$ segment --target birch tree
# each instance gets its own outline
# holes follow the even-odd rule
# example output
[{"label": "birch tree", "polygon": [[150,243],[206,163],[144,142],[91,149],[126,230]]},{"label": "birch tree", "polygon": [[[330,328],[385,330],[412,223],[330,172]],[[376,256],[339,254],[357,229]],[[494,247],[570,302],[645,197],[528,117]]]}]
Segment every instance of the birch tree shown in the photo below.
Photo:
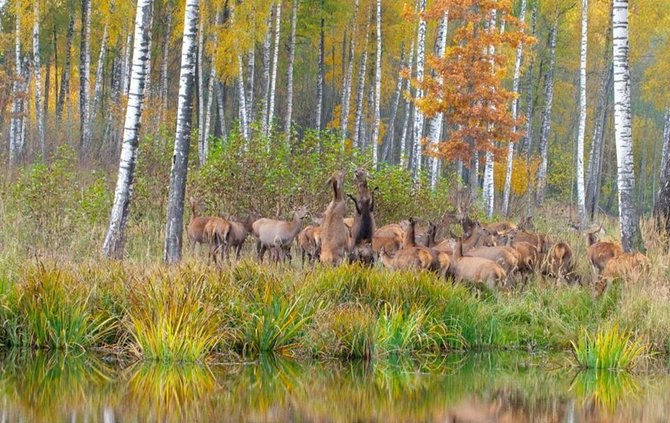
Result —
[{"label": "birch tree", "polygon": [[579,103],[580,107],[578,136],[577,143],[576,175],[577,191],[577,200],[580,225],[583,229],[586,225],[585,183],[584,166],[584,144],[586,124],[586,73],[587,51],[587,34],[588,12],[588,0],[582,0],[581,39],[580,71],[579,76]]},{"label": "birch tree", "polygon": [[275,100],[277,83],[277,75],[278,65],[281,22],[281,15],[282,1],[278,0],[276,5],[274,44],[272,67],[271,74],[271,84],[268,103],[268,112],[267,131],[266,135],[269,135],[272,128],[274,117]]},{"label": "birch tree", "polygon": [[79,67],[80,81],[80,147],[82,155],[86,155],[89,151],[91,138],[90,114],[90,57],[91,9],[91,0],[81,0],[81,23],[82,21],[81,34],[80,63]]},{"label": "birch tree", "polygon": [[204,140],[205,124],[205,109],[204,86],[204,32],[204,19],[200,19],[198,30],[197,53],[196,67],[197,73],[196,77],[197,83],[197,98],[198,106],[197,110],[198,124],[198,151],[199,165],[202,166],[205,162]]},{"label": "birch tree", "polygon": [[165,28],[166,28],[163,43],[163,47],[161,67],[161,89],[160,94],[161,100],[160,121],[165,122],[166,115],[168,107],[168,90],[169,74],[168,69],[170,49],[170,40],[172,28],[172,22],[173,6],[169,3],[166,11],[165,18],[166,19]]},{"label": "birch tree", "polygon": [[[414,163],[412,167],[415,182],[419,180],[422,164],[422,140],[424,121],[424,116],[422,111],[418,107],[415,110],[413,130],[413,157]],[[417,37],[416,77],[419,84],[423,81],[424,74],[425,54],[426,22],[423,16],[426,8],[426,0],[419,0],[419,5],[418,9],[419,15],[419,21]],[[422,89],[417,90],[416,98],[420,101],[423,96]]]},{"label": "birch tree", "polygon": [[267,22],[267,30],[263,45],[263,68],[264,96],[265,100],[263,106],[261,119],[262,131],[263,135],[268,133],[268,114],[271,83],[271,61],[272,31],[273,13],[275,6],[273,5],[270,9],[269,16]]},{"label": "birch tree", "polygon": [[39,1],[33,1],[33,31],[32,35],[33,57],[33,75],[35,82],[35,109],[37,121],[37,129],[41,155],[45,161],[47,157],[45,139],[45,119],[44,110],[42,107],[42,92],[41,73],[40,50],[40,46],[39,42],[40,36],[40,20]]},{"label": "birch tree", "polygon": [[[509,206],[511,190],[511,184],[513,168],[514,150],[514,143],[509,142],[508,147],[506,169],[506,173],[503,196],[502,213],[507,216],[509,210]],[[523,52],[523,45],[521,42],[516,50],[515,62],[513,74],[513,84],[512,91],[517,97],[512,102],[512,117],[515,121],[518,116],[518,112],[519,102],[518,98],[519,92],[519,85],[521,64]],[[527,0],[522,0],[519,21],[522,33],[524,30]],[[516,125],[514,129],[515,133],[517,130]]]},{"label": "birch tree", "polygon": [[361,59],[361,64],[359,70],[359,80],[357,89],[355,114],[354,121],[354,130],[352,138],[353,146],[362,149],[361,135],[363,115],[364,99],[365,83],[367,71],[368,51],[369,31],[369,27],[366,27],[366,33],[363,53]]},{"label": "birch tree", "polygon": [[23,96],[22,92],[23,88],[21,64],[22,60],[20,39],[21,29],[21,16],[17,7],[15,22],[15,41],[14,45],[15,61],[15,72],[12,93],[12,118],[10,124],[10,137],[9,160],[10,167],[17,162],[23,153],[23,142],[22,137],[24,116],[23,115]]},{"label": "birch tree", "polygon": [[101,101],[103,82],[103,76],[104,64],[107,51],[108,33],[108,25],[105,25],[103,32],[103,36],[102,40],[99,54],[94,87],[93,97],[92,116],[92,120],[95,121],[95,116],[96,116],[98,107]]},{"label": "birch tree", "polygon": [[[411,114],[414,108],[414,102],[412,102],[408,99],[405,100],[405,113],[402,130],[400,144],[400,166],[403,167],[408,163],[407,149],[409,125]],[[412,74],[415,52],[415,41],[413,40],[411,44],[408,65],[408,73]],[[411,90],[411,85],[408,79],[406,86],[407,90],[410,90],[410,95],[412,95]]]},{"label": "birch tree", "polygon": [[[443,59],[446,51],[446,43],[448,28],[448,11],[445,11],[438,27],[435,45],[435,56],[440,59]],[[443,118],[443,113],[439,113],[432,117],[429,121],[427,138],[431,144],[431,150],[435,150],[442,134]],[[439,176],[439,167],[440,161],[438,157],[434,155],[431,160],[431,188],[435,190]],[[438,75],[436,81],[441,86],[445,81]]]},{"label": "birch tree", "polygon": [[628,0],[613,0],[612,8],[613,18],[613,62],[614,84],[614,114],[617,161],[617,179],[621,238],[624,251],[628,252],[636,250],[644,249],[634,197],[634,189],[635,185],[630,88],[628,17]]},{"label": "birch tree", "polygon": [[57,100],[56,113],[57,122],[60,123],[62,118],[62,114],[66,99],[69,95],[69,86],[71,71],[71,65],[72,45],[74,33],[74,14],[72,14],[69,21],[66,39],[65,55],[63,69],[61,79],[61,83]]},{"label": "birch tree", "polygon": [[[551,125],[553,103],[554,91],[554,75],[556,47],[557,31],[558,21],[555,20],[549,34],[549,68],[545,76],[544,97],[544,108],[542,116],[540,139],[540,165],[538,173],[536,200],[537,204],[541,205],[544,201],[546,189],[546,185],[548,161],[548,144]],[[530,149],[530,141],[529,143],[529,151]]]},{"label": "birch tree", "polygon": [[107,258],[123,259],[125,245],[125,232],[130,209],[139,140],[140,123],[144,98],[144,85],[146,74],[146,63],[149,59],[149,40],[150,30],[149,25],[152,0],[138,0],[135,21],[135,37],[133,49],[132,70],[128,102],[126,109],[122,146],[117,181],[108,230],[103,245],[103,253]]},{"label": "birch tree", "polygon": [[188,156],[190,144],[193,88],[195,75],[196,55],[196,40],[199,16],[199,0],[186,0],[182,46],[176,135],[169,188],[166,223],[166,234],[164,254],[164,262],[169,263],[178,262],[181,258],[183,223],[184,201],[188,164]]},{"label": "birch tree", "polygon": [[[384,143],[381,160],[388,162],[392,162],[392,153],[395,148],[395,130],[397,114],[400,102],[404,80],[404,78],[399,70],[394,97],[392,104],[391,114],[389,118],[389,127],[386,133],[386,139]],[[404,48],[401,52],[400,65],[400,70],[404,69]]]},{"label": "birch tree", "polygon": [[382,33],[381,29],[382,23],[382,13],[381,0],[377,0],[376,5],[376,50],[375,73],[374,114],[374,121],[372,137],[373,168],[376,169],[378,165],[378,160],[379,142],[381,119],[381,90],[382,68]]},{"label": "birch tree", "polygon": [[[482,196],[483,202],[489,218],[493,216],[495,201],[494,168],[494,160],[492,148],[494,142],[491,142],[491,146],[486,146],[488,147],[485,152],[485,163],[483,183]],[[488,25],[487,31],[492,34],[496,32],[497,9],[493,9],[491,12],[491,17]],[[495,71],[494,57],[495,53],[495,47],[489,44],[488,49],[489,60],[491,64],[491,73],[493,74]],[[487,128],[489,132],[492,132],[494,128],[490,123]],[[491,105],[486,105],[494,111],[495,111],[495,107]]]},{"label": "birch tree", "polygon": [[296,42],[296,37],[298,5],[299,0],[292,0],[292,6],[291,29],[289,48],[289,57],[287,71],[287,106],[285,122],[285,133],[287,140],[290,139],[293,109],[293,71],[295,58]]},{"label": "birch tree", "polygon": [[322,120],[324,101],[325,68],[325,37],[324,0],[321,0],[320,5],[320,11],[319,52],[319,57],[316,93],[317,100],[316,101],[315,126],[317,135],[320,139],[322,127]]},{"label": "birch tree", "polygon": [[248,110],[246,104],[246,95],[244,73],[244,69],[242,55],[238,53],[238,59],[239,75],[238,79],[239,107],[240,126],[241,128],[242,136],[245,141],[249,141],[250,135],[249,121]]},{"label": "birch tree", "polygon": [[347,138],[350,107],[351,92],[351,88],[353,76],[353,71],[355,56],[355,40],[357,36],[357,18],[359,6],[359,0],[355,0],[354,7],[354,11],[352,21],[352,34],[349,41],[349,48],[348,67],[343,79],[343,85],[340,115],[340,128],[343,147]]}]

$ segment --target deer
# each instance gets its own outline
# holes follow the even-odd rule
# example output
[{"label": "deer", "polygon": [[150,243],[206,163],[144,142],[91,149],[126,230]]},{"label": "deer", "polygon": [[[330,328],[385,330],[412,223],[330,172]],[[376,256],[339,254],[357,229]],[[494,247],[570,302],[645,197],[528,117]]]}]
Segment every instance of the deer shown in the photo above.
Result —
[{"label": "deer", "polygon": [[485,229],[490,233],[496,236],[500,235],[512,230],[517,230],[518,226],[510,222],[502,221],[504,222],[497,222],[491,223],[485,226]]},{"label": "deer", "polygon": [[491,290],[495,289],[497,283],[504,280],[506,276],[505,271],[496,263],[488,259],[480,257],[468,257],[463,255],[463,241],[460,237],[452,241],[452,254],[451,265],[449,273],[453,275],[457,282],[465,280],[477,283],[483,283]]},{"label": "deer", "polygon": [[[485,247],[491,247],[495,246],[495,239],[489,232],[478,224],[473,226],[470,234],[464,242],[463,240],[463,251],[468,251],[474,248]],[[453,253],[453,239],[459,238],[450,231],[449,229],[450,239],[447,239],[432,247],[433,250],[440,252],[445,252],[449,254]]]},{"label": "deer", "polygon": [[333,198],[326,209],[323,222],[321,226],[321,246],[320,259],[321,263],[331,265],[337,265],[342,261],[348,246],[348,231],[344,223],[344,217],[346,213],[346,204],[343,195],[343,186],[344,174],[341,170],[332,174],[327,183],[332,186],[333,192]]},{"label": "deer", "polygon": [[373,235],[375,231],[374,206],[374,190],[371,192],[368,187],[367,174],[363,168],[358,168],[354,173],[358,191],[357,198],[349,194],[347,195],[352,201],[355,207],[355,212],[351,228],[351,236],[352,254],[350,257],[351,261],[358,259],[362,262],[364,257],[369,258],[374,256],[369,254],[365,254],[359,258],[359,253],[372,251],[371,247],[363,249],[359,247],[373,243],[372,242]]},{"label": "deer", "polygon": [[385,250],[388,254],[393,254],[402,247],[404,236],[404,231],[401,226],[401,225],[393,223],[393,224],[384,225],[376,230],[373,235],[372,244],[373,251],[377,254],[379,254],[383,246]]},{"label": "deer", "polygon": [[227,242],[228,236],[230,229],[230,224],[227,220],[220,217],[213,217],[209,219],[204,228],[204,239],[209,244],[208,263],[210,263],[212,258],[216,266],[217,263],[217,253],[221,253],[221,261],[223,262],[228,247]]},{"label": "deer", "polygon": [[236,252],[236,260],[240,261],[241,251],[242,247],[248,236],[252,232],[253,228],[252,227],[254,222],[259,219],[258,215],[252,212],[247,215],[247,217],[244,222],[241,222],[233,220],[229,220],[230,228],[227,239],[227,254],[228,256],[231,248],[235,248]]},{"label": "deer", "polygon": [[650,266],[650,261],[644,254],[637,252],[621,252],[607,262],[596,284],[596,293],[598,296],[603,294],[615,279],[619,278],[625,281],[638,280],[642,273],[647,272]]},{"label": "deer", "polygon": [[208,242],[205,239],[204,230],[206,225],[211,218],[201,216],[201,210],[202,206],[200,202],[191,196],[189,200],[192,212],[187,228],[187,234],[190,246],[190,249],[193,254],[196,244],[204,244]]},{"label": "deer", "polygon": [[303,220],[308,214],[307,208],[304,205],[294,210],[292,221],[286,221],[264,218],[256,220],[252,225],[252,231],[257,240],[257,247],[258,259],[262,264],[265,253],[268,249],[275,251],[275,261],[283,260],[287,258],[290,260],[290,247],[296,237],[301,229]]},{"label": "deer", "polygon": [[320,235],[321,228],[318,226],[308,225],[300,232],[297,238],[298,245],[301,253],[301,263],[304,268],[306,257],[309,264],[313,264],[319,257],[321,244]]},{"label": "deer", "polygon": [[602,229],[602,223],[598,228],[587,231],[585,233],[587,237],[587,256],[590,263],[596,274],[601,273],[605,268],[607,264],[611,259],[624,252],[618,243],[607,241],[599,241],[597,235]]},{"label": "deer", "polygon": [[402,249],[396,251],[392,257],[386,250],[384,245],[380,250],[380,259],[385,266],[393,270],[410,269],[416,269],[434,271],[436,272],[440,270],[440,263],[436,254],[428,248],[416,245],[415,236],[415,220],[411,217],[404,225],[405,236]]},{"label": "deer", "polygon": [[438,230],[437,224],[429,220],[428,226],[425,233],[419,234],[416,235],[417,243],[418,244],[423,246],[429,248],[435,247],[437,245],[436,238]]},{"label": "deer", "polygon": [[507,246],[484,246],[470,249],[462,253],[465,257],[478,257],[488,259],[499,265],[505,272],[506,276],[511,276],[518,268],[518,263],[521,258],[520,254],[512,248]]},{"label": "deer", "polygon": [[568,244],[563,242],[558,242],[550,248],[543,264],[543,272],[560,280],[567,280],[567,277],[572,275],[574,268],[574,258],[572,250]]}]

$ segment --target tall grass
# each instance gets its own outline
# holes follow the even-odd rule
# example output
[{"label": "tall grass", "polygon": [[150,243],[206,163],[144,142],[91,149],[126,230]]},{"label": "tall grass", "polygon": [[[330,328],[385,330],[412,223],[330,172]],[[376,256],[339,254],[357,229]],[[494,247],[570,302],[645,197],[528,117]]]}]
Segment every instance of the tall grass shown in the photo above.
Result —
[{"label": "tall grass", "polygon": [[597,369],[618,370],[627,369],[631,367],[646,354],[648,346],[632,338],[631,334],[621,330],[617,324],[612,324],[599,328],[595,335],[590,335],[585,329],[577,344],[573,343],[574,354],[578,364],[584,368]]}]

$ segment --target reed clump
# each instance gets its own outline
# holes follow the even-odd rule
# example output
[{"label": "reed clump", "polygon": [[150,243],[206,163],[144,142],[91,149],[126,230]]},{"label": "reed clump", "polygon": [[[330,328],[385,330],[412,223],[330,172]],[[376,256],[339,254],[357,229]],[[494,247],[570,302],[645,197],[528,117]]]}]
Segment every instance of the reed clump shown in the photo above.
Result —
[{"label": "reed clump", "polygon": [[641,359],[645,357],[648,347],[645,343],[639,341],[633,338],[631,334],[623,330],[616,324],[609,324],[599,328],[595,334],[590,334],[585,330],[577,343],[573,343],[574,354],[578,364],[583,368],[613,370],[623,370],[631,368]]}]

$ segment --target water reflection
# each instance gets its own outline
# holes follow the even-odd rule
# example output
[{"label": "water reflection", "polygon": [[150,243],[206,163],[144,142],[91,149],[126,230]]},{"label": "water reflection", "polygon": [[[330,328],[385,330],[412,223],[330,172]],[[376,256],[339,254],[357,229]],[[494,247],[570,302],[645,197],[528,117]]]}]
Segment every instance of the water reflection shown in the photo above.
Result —
[{"label": "water reflection", "polygon": [[36,353],[14,353],[0,359],[1,419],[5,421],[123,422],[290,421],[322,422],[381,421],[389,422],[430,421],[564,422],[571,421],[663,421],[670,412],[670,378],[665,375],[635,376],[626,373],[584,372],[576,374],[568,369],[548,370],[547,356],[496,354],[437,357],[419,360],[403,358],[374,362],[297,362],[266,355],[254,363],[205,366],[184,364],[168,366],[157,363],[141,362],[122,369],[90,356]]}]

